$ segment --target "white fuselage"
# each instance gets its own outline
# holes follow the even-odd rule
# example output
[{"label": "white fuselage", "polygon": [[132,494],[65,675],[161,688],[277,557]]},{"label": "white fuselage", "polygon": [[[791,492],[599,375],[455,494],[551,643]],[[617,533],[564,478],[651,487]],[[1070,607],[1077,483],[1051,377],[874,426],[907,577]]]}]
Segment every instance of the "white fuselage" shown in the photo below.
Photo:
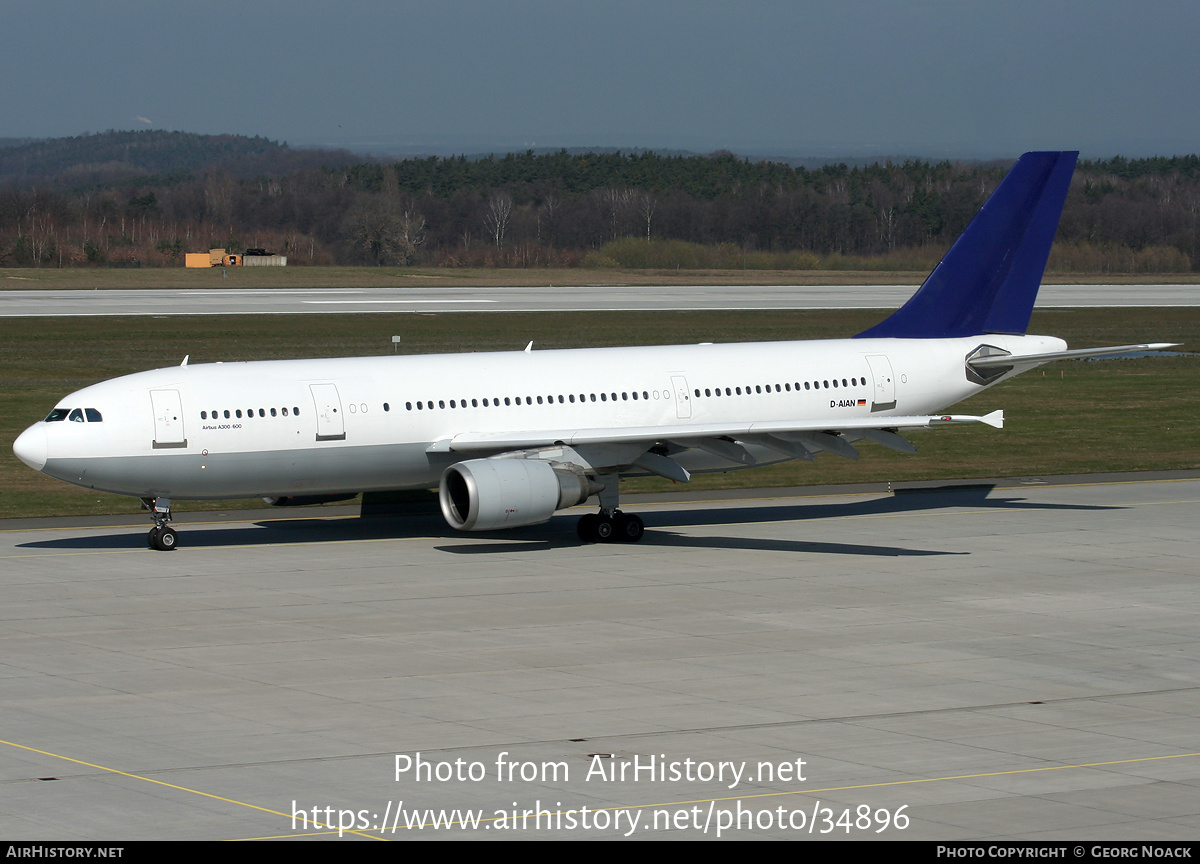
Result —
[{"label": "white fuselage", "polygon": [[[433,487],[447,466],[465,458],[451,448],[435,446],[463,434],[519,433],[523,431],[698,426],[735,421],[827,421],[831,430],[848,418],[937,413],[985,388],[965,375],[964,358],[983,343],[1020,355],[1062,350],[1066,344],[1054,337],[989,335],[954,339],[868,339],[326,359],[188,365],[155,370],[106,381],[73,393],[58,403],[66,420],[31,425],[13,447],[23,460],[47,474],[84,487],[147,498],[280,497]],[[695,449],[679,459],[694,470],[731,470],[740,466]],[[784,458],[764,451],[759,464]]]}]

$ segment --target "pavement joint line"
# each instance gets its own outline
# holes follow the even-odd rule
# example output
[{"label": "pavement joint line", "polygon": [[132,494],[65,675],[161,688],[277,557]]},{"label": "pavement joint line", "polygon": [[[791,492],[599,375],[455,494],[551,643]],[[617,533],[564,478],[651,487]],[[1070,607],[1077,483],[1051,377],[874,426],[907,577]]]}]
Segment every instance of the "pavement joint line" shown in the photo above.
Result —
[{"label": "pavement joint line", "polygon": [[[70,757],[33,747],[0,739],[1,744],[110,773],[219,801],[232,804],[289,819],[293,818],[290,814],[226,797],[178,785],[136,774]],[[324,828],[330,828],[333,826],[320,826]],[[362,833],[357,831],[347,833]]]},{"label": "pavement joint line", "polygon": [[[771,792],[644,804],[624,805],[589,808],[595,811],[640,810],[760,799],[764,798],[819,794],[929,783],[957,781],[1077,769],[1096,768],[1135,763],[1187,758],[1200,756],[1200,752],[1169,755],[1050,766],[927,778],[920,778],[808,789]],[[422,823],[411,827],[422,829],[429,827],[448,828],[467,824],[460,820],[455,822]],[[509,818],[507,813],[502,817],[479,818],[478,823],[489,823]],[[281,835],[281,838],[245,838],[250,839],[279,839],[305,835]],[[557,810],[551,816],[560,816],[567,811]],[[381,826],[379,832],[383,832],[387,826]]]},{"label": "pavement joint line", "polygon": [[834,792],[940,782],[946,782],[1064,770],[1104,767],[1134,763],[1194,757],[1200,756],[1199,752],[1086,763],[1047,766],[970,774],[900,780],[809,789],[784,791],[667,802],[656,804],[632,805],[624,807],[592,808],[597,810],[640,809],[688,805],[784,796],[824,794]]},{"label": "pavement joint line", "polygon": [[[636,810],[788,796],[825,794],[835,792],[882,788],[928,783],[957,781],[1029,774],[1043,772],[1106,767],[1121,765],[1198,757],[1200,752],[1156,756],[1048,766],[926,778],[919,778],[807,789],[782,791],[633,805],[592,808],[597,811]],[[0,744],[172,789],[290,819],[292,815],[261,806],[128,772],[5,740],[0,740]],[[348,828],[344,832],[374,839],[386,839],[372,832]],[[319,825],[314,827],[335,830],[333,826]],[[480,820],[480,822],[495,822],[496,817]],[[285,837],[302,837],[307,835],[300,833]],[[414,827],[427,827],[423,824]]]}]

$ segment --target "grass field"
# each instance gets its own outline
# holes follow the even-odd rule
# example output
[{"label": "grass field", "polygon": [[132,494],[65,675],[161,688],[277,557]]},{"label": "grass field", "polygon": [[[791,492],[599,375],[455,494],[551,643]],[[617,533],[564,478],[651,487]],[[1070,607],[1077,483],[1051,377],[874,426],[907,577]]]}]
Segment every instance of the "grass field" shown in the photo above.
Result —
[{"label": "grass field", "polygon": [[[12,456],[11,441],[72,391],[110,377],[176,364],[188,353],[192,363],[392,353],[391,335],[402,334],[405,354],[521,349],[532,338],[538,348],[835,338],[853,334],[879,321],[878,311],[701,312],[272,316],[0,319],[0,385],[5,395],[0,421],[0,517],[137,512],[136,500],[80,490],[31,471]],[[1070,361],[1028,373],[955,407],[957,412],[982,414],[999,407],[1006,411],[1006,428],[970,427],[921,431],[910,436],[920,452],[912,457],[864,443],[857,464],[825,453],[816,460],[694,478],[693,487],[710,488],[1164,469],[1200,468],[1200,356],[1096,362]],[[1181,342],[1185,351],[1200,347],[1200,309],[1037,310],[1029,331],[1057,335],[1078,347],[1148,341]],[[180,502],[181,510],[259,506],[257,500],[235,504]],[[628,491],[673,488],[667,480],[637,480],[626,485]]]}]

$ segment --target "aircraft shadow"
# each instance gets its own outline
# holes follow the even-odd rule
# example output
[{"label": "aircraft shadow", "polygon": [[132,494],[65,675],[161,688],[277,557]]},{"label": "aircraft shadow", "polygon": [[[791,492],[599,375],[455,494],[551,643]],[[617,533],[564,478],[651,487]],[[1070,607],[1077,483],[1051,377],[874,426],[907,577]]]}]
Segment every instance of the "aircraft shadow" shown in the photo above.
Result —
[{"label": "aircraft shadow", "polygon": [[[208,528],[204,523],[172,522],[179,535],[181,548],[213,548],[218,547],[339,542],[387,539],[409,536],[450,537],[454,533],[437,514],[408,516],[335,519],[303,517],[275,519]],[[147,546],[147,535],[150,527],[148,523],[145,529],[123,530],[119,533],[105,534],[98,533],[17,544],[18,548],[53,549],[127,549]]]},{"label": "aircraft shadow", "polygon": [[[866,516],[956,508],[1009,510],[1108,510],[1121,508],[1108,505],[1067,505],[1034,503],[1018,497],[990,498],[996,484],[973,484],[905,490],[890,496],[861,501],[831,503],[824,499],[810,504],[739,506],[732,500],[727,507],[702,507],[664,511],[654,514],[639,545],[690,548],[736,549],[814,554],[833,554],[896,557],[911,556],[965,555],[970,553],[829,542],[724,536],[716,537],[692,537],[670,530],[677,527],[732,525],[824,519],[846,516]],[[450,546],[439,546],[439,550],[459,554],[494,554],[508,552],[525,552],[540,548],[547,550],[578,544],[564,540],[547,541],[543,536],[524,542],[512,532],[503,532],[504,543],[466,543]],[[556,517],[555,522],[566,521],[565,517]]]},{"label": "aircraft shadow", "polygon": [[[784,540],[721,536],[715,537],[692,537],[665,530],[649,528],[636,547],[663,547],[783,552],[811,554],[815,553],[891,557],[914,556],[963,555],[970,553],[933,550],[918,550],[895,547]],[[516,552],[543,551],[582,545],[579,541],[549,541],[538,539],[521,543],[519,538],[510,538],[505,542],[483,544],[477,543],[435,547],[440,551],[466,555],[483,554],[492,555]]]},{"label": "aircraft shadow", "polygon": [[1057,504],[1031,502],[1019,497],[990,497],[996,484],[979,484],[967,486],[960,485],[899,491],[890,496],[861,501],[831,503],[826,501],[788,505],[762,505],[739,507],[732,500],[727,508],[702,508],[664,512],[656,521],[661,525],[689,526],[723,524],[744,524],[772,521],[799,521],[847,516],[868,516],[956,508],[1010,510],[1032,510],[1101,511],[1121,508],[1113,505]]},{"label": "aircraft shadow", "polygon": [[[735,500],[725,507],[708,506],[660,511],[652,515],[641,545],[676,547],[879,556],[955,555],[968,553],[869,545],[729,536],[691,537],[672,530],[676,528],[810,520],[956,508],[1011,510],[1100,510],[1121,509],[1110,505],[1068,505],[1032,503],[1017,497],[990,497],[993,485],[943,487],[911,491],[864,501],[836,502],[816,498],[812,504],[738,506]],[[178,525],[181,547],[190,548],[341,542],[419,537],[461,540],[464,535],[449,528],[436,512],[396,516],[340,519],[314,518],[280,518],[233,526],[208,528],[202,523]],[[568,548],[581,545],[574,532],[575,517],[562,515],[543,525],[476,534],[471,541],[437,546],[438,550],[458,554],[490,554]],[[17,544],[17,548],[64,550],[101,550],[145,548],[147,528],[108,534],[91,532],[79,536],[40,540]],[[493,537],[496,542],[478,542]]]}]

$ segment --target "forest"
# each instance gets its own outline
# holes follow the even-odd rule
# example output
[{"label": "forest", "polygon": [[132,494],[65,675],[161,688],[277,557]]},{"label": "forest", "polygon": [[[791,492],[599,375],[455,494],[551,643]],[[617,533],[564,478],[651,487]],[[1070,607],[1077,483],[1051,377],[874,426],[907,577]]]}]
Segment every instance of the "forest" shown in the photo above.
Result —
[{"label": "forest", "polygon": [[[1011,162],[886,161],[852,166],[841,163],[807,167],[719,152],[706,155],[659,154],[652,152],[559,152],[372,160],[343,151],[300,150],[261,138],[146,131],[102,133],[48,141],[0,141],[0,267],[182,266],[184,252],[254,247],[289,256],[289,265],[695,268],[922,270],[932,267],[1003,177]],[[1081,161],[1076,171],[1050,264],[1051,271],[1090,273],[1171,273],[1200,269],[1200,156]]]}]

